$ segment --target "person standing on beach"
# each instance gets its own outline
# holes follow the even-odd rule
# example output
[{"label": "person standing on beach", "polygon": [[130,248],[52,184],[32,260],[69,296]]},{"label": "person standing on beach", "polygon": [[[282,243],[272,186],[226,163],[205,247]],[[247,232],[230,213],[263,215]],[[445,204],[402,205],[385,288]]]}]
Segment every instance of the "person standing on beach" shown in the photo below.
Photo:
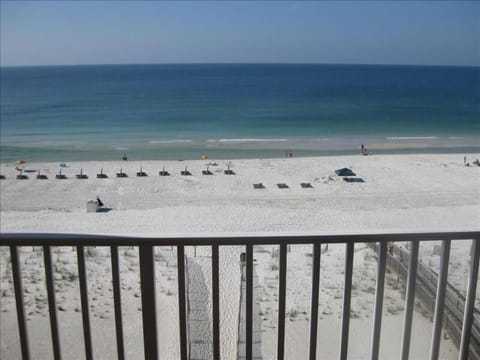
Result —
[{"label": "person standing on beach", "polygon": [[364,144],[361,144],[361,153],[363,156],[365,152],[365,148]]}]

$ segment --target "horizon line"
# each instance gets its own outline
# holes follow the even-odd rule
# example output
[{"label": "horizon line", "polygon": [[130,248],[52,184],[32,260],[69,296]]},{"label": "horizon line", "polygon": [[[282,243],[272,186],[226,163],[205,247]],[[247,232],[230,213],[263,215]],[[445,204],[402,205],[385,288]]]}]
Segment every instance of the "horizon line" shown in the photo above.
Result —
[{"label": "horizon line", "polygon": [[133,62],[131,63],[90,63],[68,64],[34,64],[4,65],[0,64],[0,68],[43,67],[59,67],[102,66],[131,66],[154,65],[335,65],[346,66],[350,65],[363,66],[376,66],[421,67],[469,67],[476,68],[480,67],[480,64],[475,65],[471,64],[417,64],[411,63],[407,64],[389,63],[358,63],[340,62],[336,63],[324,62],[138,62],[140,63]]}]

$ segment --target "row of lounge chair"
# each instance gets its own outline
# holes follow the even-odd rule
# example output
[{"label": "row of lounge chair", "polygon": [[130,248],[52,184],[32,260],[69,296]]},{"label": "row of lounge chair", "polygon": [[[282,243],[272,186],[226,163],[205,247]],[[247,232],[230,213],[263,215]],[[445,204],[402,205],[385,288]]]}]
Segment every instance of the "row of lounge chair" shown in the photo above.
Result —
[{"label": "row of lounge chair", "polygon": [[[252,185],[254,189],[266,189],[265,185],[262,183],[256,183]],[[290,188],[287,184],[283,183],[278,183],[276,184],[279,189],[288,189]],[[302,183],[299,185],[303,188],[312,188],[314,187],[310,184],[312,183]]]},{"label": "row of lounge chair", "polygon": [[[116,178],[127,178],[128,174],[124,172],[121,167],[120,172],[116,173]],[[102,168],[100,172],[95,177],[99,179],[104,179],[108,178],[108,175],[104,173]],[[81,169],[79,174],[74,175],[78,179],[88,179],[87,175],[83,173],[83,169]],[[149,175],[140,167],[140,171],[136,173],[136,177],[146,177]],[[60,169],[59,173],[55,175],[55,179],[67,179],[66,175],[62,173],[62,169]],[[36,179],[45,180],[49,178],[45,175],[40,173],[40,171],[37,171]],[[21,172],[15,178],[19,180],[25,180],[30,178]],[[183,176],[192,176],[192,173],[186,168],[179,173]],[[164,168],[159,172],[159,176],[168,176],[172,175]],[[224,174],[229,175],[237,175],[234,171],[229,168],[226,170],[224,170]],[[202,170],[202,175],[214,175],[207,166],[207,170]],[[6,179],[5,175],[0,175],[0,179]]]}]

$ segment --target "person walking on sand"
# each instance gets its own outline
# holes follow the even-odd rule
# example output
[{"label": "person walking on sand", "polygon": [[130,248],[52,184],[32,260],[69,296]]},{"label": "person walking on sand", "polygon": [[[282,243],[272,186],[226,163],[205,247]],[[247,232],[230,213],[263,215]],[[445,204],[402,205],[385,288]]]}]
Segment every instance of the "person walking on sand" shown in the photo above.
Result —
[{"label": "person walking on sand", "polygon": [[364,144],[361,144],[361,153],[363,156],[365,152],[365,148]]}]

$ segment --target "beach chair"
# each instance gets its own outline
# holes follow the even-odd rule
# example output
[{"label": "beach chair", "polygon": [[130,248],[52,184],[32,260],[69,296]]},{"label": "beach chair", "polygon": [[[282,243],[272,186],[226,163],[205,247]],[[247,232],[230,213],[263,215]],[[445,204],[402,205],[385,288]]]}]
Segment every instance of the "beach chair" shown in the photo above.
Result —
[{"label": "beach chair", "polygon": [[345,177],[342,179],[346,182],[351,183],[365,183],[365,180],[361,178],[357,177]]},{"label": "beach chair", "polygon": [[40,173],[39,169],[37,173],[36,179],[43,180],[45,180],[49,178],[45,175],[40,174]]},{"label": "beach chair", "polygon": [[85,174],[83,174],[83,169],[81,168],[80,174],[77,174],[76,177],[78,179],[88,179],[88,176]]},{"label": "beach chair", "polygon": [[60,173],[56,175],[56,179],[58,179],[62,180],[67,179],[66,175],[62,174],[62,169],[60,169],[59,172]]},{"label": "beach chair", "polygon": [[142,167],[141,167],[139,172],[136,173],[136,176],[139,177],[146,177],[148,176],[146,172],[143,171]]},{"label": "beach chair", "polygon": [[184,176],[191,176],[192,174],[187,170],[187,166],[186,165],[185,170],[181,171],[181,175]]},{"label": "beach chair", "polygon": [[205,175],[213,175],[213,174],[209,169],[209,165],[207,165],[207,169],[202,171],[202,174]]},{"label": "beach chair", "polygon": [[224,174],[229,175],[236,175],[234,171],[230,169],[230,162],[227,166],[227,170],[224,171]]},{"label": "beach chair", "polygon": [[255,183],[257,184],[253,184],[254,189],[265,189],[265,185],[264,187],[263,183]]},{"label": "beach chair", "polygon": [[300,184],[302,188],[312,188],[314,187],[310,184],[312,183],[302,183]]},{"label": "beach chair", "polygon": [[288,189],[289,187],[287,184],[283,183],[277,183],[277,187],[280,189]]},{"label": "beach chair", "polygon": [[159,175],[162,176],[170,176],[170,173],[169,172],[165,170],[165,166],[163,166],[163,168],[160,172],[159,170]]},{"label": "beach chair", "polygon": [[24,171],[20,170],[20,175],[19,173],[16,177],[17,180],[24,180],[28,179],[28,176],[23,174],[23,172]]},{"label": "beach chair", "polygon": [[101,168],[101,172],[96,175],[97,178],[102,179],[108,178],[108,176],[107,175],[103,173],[103,168]]},{"label": "beach chair", "polygon": [[116,177],[119,178],[125,178],[129,176],[121,170],[123,169],[121,168],[119,173],[116,173]]},{"label": "beach chair", "polygon": [[0,180],[4,180],[7,178],[3,175],[0,175]]}]

